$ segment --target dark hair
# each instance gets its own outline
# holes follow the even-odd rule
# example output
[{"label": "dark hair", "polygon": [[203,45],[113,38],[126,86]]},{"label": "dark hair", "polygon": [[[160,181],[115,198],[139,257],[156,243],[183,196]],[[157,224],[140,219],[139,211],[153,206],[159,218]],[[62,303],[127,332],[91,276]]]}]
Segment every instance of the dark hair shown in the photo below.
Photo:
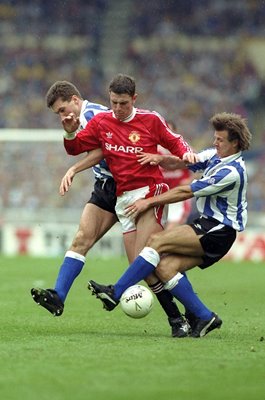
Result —
[{"label": "dark hair", "polygon": [[82,99],[82,97],[78,89],[71,83],[67,81],[57,81],[51,86],[46,95],[46,103],[48,108],[52,107],[55,102],[58,98],[60,98],[64,101],[70,101],[73,95],[75,95],[81,99]]},{"label": "dark hair", "polygon": [[228,131],[228,141],[238,140],[238,146],[239,150],[245,150],[249,149],[251,140],[252,139],[252,135],[249,130],[247,124],[247,120],[237,114],[224,112],[220,113],[214,115],[210,120],[213,126],[216,131]]},{"label": "dark hair", "polygon": [[113,92],[117,94],[129,94],[132,98],[135,94],[135,91],[136,87],[134,78],[131,77],[126,75],[120,74],[117,75],[117,76],[113,78],[109,85],[109,92]]}]

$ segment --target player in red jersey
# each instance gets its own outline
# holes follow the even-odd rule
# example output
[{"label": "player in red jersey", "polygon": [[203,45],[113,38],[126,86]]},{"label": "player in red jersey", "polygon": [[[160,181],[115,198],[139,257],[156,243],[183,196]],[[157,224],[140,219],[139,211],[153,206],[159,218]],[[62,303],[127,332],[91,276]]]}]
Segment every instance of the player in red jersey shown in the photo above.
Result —
[{"label": "player in red jersey", "polygon": [[[116,212],[122,226],[125,248],[129,261],[133,261],[142,249],[151,233],[160,232],[166,223],[166,207],[155,207],[140,215],[137,220],[127,217],[125,211],[127,206],[138,199],[148,197],[162,193],[168,189],[158,165],[141,165],[137,160],[137,156],[141,153],[156,153],[158,144],[164,146],[174,155],[188,162],[194,163],[198,158],[192,151],[181,135],[176,134],[169,128],[164,119],[157,112],[138,109],[134,107],[137,96],[135,92],[135,82],[131,77],[119,74],[110,82],[109,91],[111,109],[95,116],[81,131],[77,132],[78,122],[74,114],[69,115],[61,121],[65,130],[64,143],[67,153],[75,155],[98,148],[102,148],[102,156],[107,162],[117,186],[117,195]],[[162,285],[154,274],[146,280],[155,293],[163,289]]]},{"label": "player in red jersey", "polygon": [[[62,122],[66,132],[64,142],[66,150],[70,154],[75,155],[95,149],[100,147],[116,182],[117,188],[117,208],[120,216],[124,217],[119,206],[119,200],[125,195],[129,197],[131,191],[140,190],[140,194],[135,197],[144,197],[150,193],[160,189],[164,191],[166,187],[161,171],[157,165],[142,165],[138,163],[136,155],[140,153],[156,153],[159,144],[168,149],[174,155],[192,162],[196,157],[191,151],[189,146],[180,135],[175,134],[167,125],[165,121],[158,113],[145,110],[136,109],[134,105],[136,98],[134,81],[129,77],[120,74],[111,82],[109,90],[110,94],[111,110],[97,114],[79,133],[74,132],[77,126],[74,115],[66,117]],[[142,216],[136,224],[126,221],[130,228],[122,225],[127,237],[133,233],[135,246],[126,246],[127,241],[125,238],[125,245],[129,259],[133,259],[138,254],[142,247],[143,237],[137,241],[137,229],[141,224]],[[148,219],[149,223],[142,231],[147,240],[146,232],[150,230],[161,230],[162,214],[160,218],[151,210]],[[142,194],[142,190],[147,192]]]}]

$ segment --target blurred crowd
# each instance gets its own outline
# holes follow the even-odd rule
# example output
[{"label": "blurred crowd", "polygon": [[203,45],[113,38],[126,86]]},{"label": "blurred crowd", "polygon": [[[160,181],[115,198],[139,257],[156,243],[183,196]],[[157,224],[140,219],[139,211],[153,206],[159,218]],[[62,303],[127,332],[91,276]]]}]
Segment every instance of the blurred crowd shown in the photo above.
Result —
[{"label": "blurred crowd", "polygon": [[[195,147],[203,146],[209,137],[209,119],[213,114],[222,110],[239,113],[249,119],[249,123],[253,126],[251,119],[255,108],[261,102],[262,82],[254,65],[247,58],[243,58],[239,47],[235,46],[229,48],[218,46],[218,49],[211,50],[203,49],[178,49],[168,50],[161,48],[155,51],[134,51],[130,53],[131,61],[137,59],[136,75],[139,76],[138,83],[140,90],[140,97],[142,104],[147,104],[172,120],[177,120],[177,125]],[[166,59],[167,63],[160,63],[162,59]]]},{"label": "blurred crowd", "polygon": [[[237,112],[248,118],[251,130],[255,129],[255,119],[258,111],[264,107],[264,79],[246,50],[246,42],[252,38],[265,39],[265,2],[254,0],[247,1],[213,0],[154,0],[150,8],[150,2],[134,0],[131,4],[126,35],[127,51],[122,62],[123,70],[117,72],[129,73],[136,78],[138,95],[137,106],[155,110],[177,123],[177,128],[197,151],[211,144],[211,132],[207,122],[214,112],[224,111]],[[107,0],[78,0],[74,2],[69,0],[1,0],[0,5],[0,128],[48,129],[60,127],[58,118],[45,108],[45,93],[54,81],[64,79],[71,81],[79,87],[84,97],[108,105],[107,87],[108,83],[100,57],[100,45],[104,39],[103,28],[105,17],[112,2]],[[72,190],[62,200],[57,193],[60,180],[69,165],[76,160],[66,155],[61,143],[0,142],[1,157],[0,161],[1,189],[0,207],[24,207],[37,210],[48,205],[60,208],[82,207],[93,185],[93,177],[90,172],[79,174]],[[249,160],[251,176],[249,193],[251,210],[265,211],[264,179],[262,171],[265,161],[262,155]],[[259,139],[254,138],[253,149],[263,143],[262,132],[258,132]]]},{"label": "blurred crowd", "polygon": [[264,1],[256,0],[250,0],[246,1],[238,0],[168,0],[154,0],[151,8],[149,2],[143,2],[139,0],[135,0],[130,23],[130,35],[135,36],[147,37],[152,35],[167,36],[177,31],[192,36],[207,36],[224,37],[245,35],[264,36],[264,29],[265,7]]},{"label": "blurred crowd", "polygon": [[66,155],[62,142],[0,142],[0,151],[1,155],[0,164],[0,208],[22,209],[26,209],[30,211],[36,211],[41,209],[58,208],[74,208],[81,209],[90,196],[94,181],[94,175],[90,170],[77,175],[74,180],[74,190],[71,189],[68,194],[63,197],[59,195],[59,187],[61,180],[69,166],[73,164],[77,159]]},{"label": "blurred crowd", "polygon": [[51,0],[31,0],[27,1],[19,0],[5,0],[0,2],[0,107],[1,113],[0,128],[50,128],[56,126],[56,120],[45,108],[45,92],[55,80],[64,79],[71,80],[86,93],[92,93],[95,98],[101,93],[102,72],[98,66],[97,56],[101,31],[99,21],[104,18],[106,0],[96,0],[92,2],[84,0],[73,1]]}]

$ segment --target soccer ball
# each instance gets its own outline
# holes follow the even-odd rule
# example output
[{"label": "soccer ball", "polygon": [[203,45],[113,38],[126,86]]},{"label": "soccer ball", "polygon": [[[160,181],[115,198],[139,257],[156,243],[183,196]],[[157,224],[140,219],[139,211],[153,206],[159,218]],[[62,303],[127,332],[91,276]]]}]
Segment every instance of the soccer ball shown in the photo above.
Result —
[{"label": "soccer ball", "polygon": [[122,295],[120,302],[121,307],[125,314],[130,317],[137,319],[145,317],[151,310],[153,306],[154,299],[152,294],[150,290],[144,286],[140,285],[135,285],[128,288]]}]

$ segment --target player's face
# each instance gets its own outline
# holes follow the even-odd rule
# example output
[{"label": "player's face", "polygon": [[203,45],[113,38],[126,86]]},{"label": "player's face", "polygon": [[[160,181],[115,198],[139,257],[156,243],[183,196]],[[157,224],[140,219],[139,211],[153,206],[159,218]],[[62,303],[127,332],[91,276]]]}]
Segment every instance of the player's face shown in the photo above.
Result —
[{"label": "player's face", "polygon": [[137,96],[136,94],[132,97],[128,94],[117,94],[113,92],[110,92],[110,104],[114,114],[116,118],[122,121],[126,120],[132,113],[134,104]]},{"label": "player's face", "polygon": [[63,101],[60,97],[56,100],[51,108],[53,112],[59,115],[61,120],[62,120],[71,113],[72,113],[77,117],[81,116],[80,115],[81,109],[81,104],[80,100],[77,96],[73,95],[70,101]]},{"label": "player's face", "polygon": [[234,154],[238,152],[238,141],[237,139],[230,141],[228,139],[228,132],[226,131],[215,131],[214,136],[214,143],[213,143],[217,151],[218,156],[221,158],[227,157]]}]

